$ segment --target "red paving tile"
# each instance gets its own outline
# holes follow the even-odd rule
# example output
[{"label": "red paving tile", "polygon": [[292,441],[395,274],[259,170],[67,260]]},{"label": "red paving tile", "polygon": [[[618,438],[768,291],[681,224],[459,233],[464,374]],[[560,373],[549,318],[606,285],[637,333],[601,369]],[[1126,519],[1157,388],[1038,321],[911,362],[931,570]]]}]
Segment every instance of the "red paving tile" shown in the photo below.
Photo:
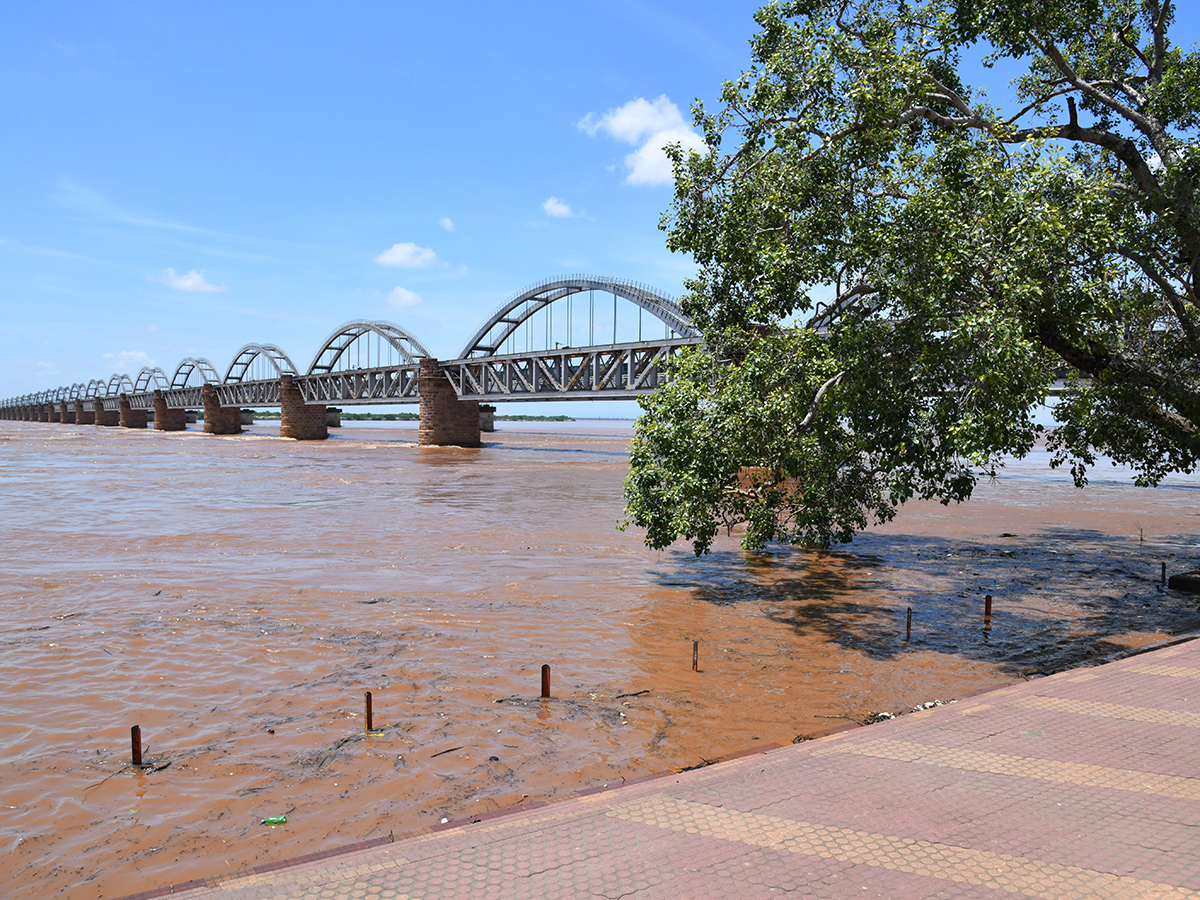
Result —
[{"label": "red paving tile", "polygon": [[1200,899],[1200,639],[1108,664],[1040,679],[869,727],[534,809],[525,809],[346,853],[259,871],[171,894],[186,900],[311,900],[578,898],[831,898],[996,898],[1003,897]]}]

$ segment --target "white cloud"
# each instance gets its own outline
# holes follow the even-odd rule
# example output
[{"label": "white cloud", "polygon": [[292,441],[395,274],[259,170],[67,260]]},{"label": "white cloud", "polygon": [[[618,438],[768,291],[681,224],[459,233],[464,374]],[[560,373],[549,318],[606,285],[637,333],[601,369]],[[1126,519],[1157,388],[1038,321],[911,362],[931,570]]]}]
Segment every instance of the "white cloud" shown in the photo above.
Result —
[{"label": "white cloud", "polygon": [[432,264],[436,258],[436,253],[430,248],[422,247],[410,242],[396,244],[376,257],[375,261],[381,264],[402,268],[423,268]]},{"label": "white cloud", "polygon": [[387,302],[391,305],[401,308],[405,308],[417,305],[422,302],[422,298],[416,293],[397,285],[388,295]]},{"label": "white cloud", "polygon": [[150,276],[148,280],[162,282],[175,289],[190,292],[224,292],[228,287],[211,284],[206,280],[203,271],[191,270],[185,274],[180,274],[173,268],[168,268],[159,276]]},{"label": "white cloud", "polygon": [[153,366],[154,362],[145,351],[123,351],[119,353],[105,353],[102,358],[106,360],[112,360],[118,372],[128,373],[139,371],[144,367]]},{"label": "white cloud", "polygon": [[561,217],[574,217],[583,215],[583,212],[574,212],[565,201],[552,196],[543,202],[542,207],[547,216],[556,218]]},{"label": "white cloud", "polygon": [[705,142],[689,127],[678,107],[663,94],[652,102],[640,97],[597,117],[591,112],[577,123],[578,128],[592,136],[601,132],[626,143],[640,146],[623,158],[628,170],[625,180],[627,184],[651,186],[670,183],[673,178],[671,164],[663,149],[667,145],[678,142],[686,150],[702,150]]},{"label": "white cloud", "polygon": [[455,226],[452,220],[448,217],[439,218],[439,225],[445,230],[449,232],[455,232]]}]

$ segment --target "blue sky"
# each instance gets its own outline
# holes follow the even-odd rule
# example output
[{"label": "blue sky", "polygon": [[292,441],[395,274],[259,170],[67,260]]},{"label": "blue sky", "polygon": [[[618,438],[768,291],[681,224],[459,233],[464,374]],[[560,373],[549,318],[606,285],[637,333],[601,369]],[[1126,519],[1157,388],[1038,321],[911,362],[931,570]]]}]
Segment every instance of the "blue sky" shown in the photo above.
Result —
[{"label": "blue sky", "polygon": [[[497,304],[532,281],[578,271],[636,279],[677,295],[692,264],[667,252],[657,221],[672,197],[657,147],[664,136],[683,137],[694,98],[712,102],[723,82],[746,68],[756,2],[396,3],[205,3],[90,2],[6,3],[0,21],[0,397],[157,365],[171,372],[183,356],[205,355],[223,372],[238,348],[249,342],[278,343],[303,369],[326,337],[346,319],[391,319],[415,333],[437,357],[450,358]],[[588,405],[575,414],[634,415],[637,407],[625,404]]]},{"label": "blue sky", "polygon": [[633,155],[699,96],[709,99],[746,65],[756,3],[460,3],[116,3],[7,4],[0,21],[0,296],[4,305],[0,397],[158,364],[170,372],[184,355],[206,355],[222,372],[238,348],[251,341],[278,343],[303,369],[326,337],[348,318],[392,319],[412,331],[438,356],[449,359],[496,305],[525,285],[551,275],[584,272],[637,279],[678,295],[691,264],[670,254],[656,225],[672,194],[652,163]]}]

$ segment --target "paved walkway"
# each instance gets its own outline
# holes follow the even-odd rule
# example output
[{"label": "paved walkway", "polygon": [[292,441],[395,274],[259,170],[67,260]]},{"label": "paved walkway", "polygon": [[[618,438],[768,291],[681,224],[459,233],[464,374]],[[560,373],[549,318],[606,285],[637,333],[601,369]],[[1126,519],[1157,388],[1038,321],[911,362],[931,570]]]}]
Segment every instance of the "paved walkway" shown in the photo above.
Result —
[{"label": "paved walkway", "polygon": [[1123,660],[1025,683],[916,714],[688,772],[398,840],[388,844],[228,878],[173,895],[190,900],[272,900],[357,898],[636,898],[905,898],[1200,898],[1200,639]]}]

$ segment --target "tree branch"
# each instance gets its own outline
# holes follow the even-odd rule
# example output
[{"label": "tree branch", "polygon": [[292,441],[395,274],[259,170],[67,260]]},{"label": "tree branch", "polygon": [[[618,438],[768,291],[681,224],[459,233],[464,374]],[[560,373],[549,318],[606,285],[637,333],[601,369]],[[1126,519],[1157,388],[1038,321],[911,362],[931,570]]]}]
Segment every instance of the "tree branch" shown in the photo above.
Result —
[{"label": "tree branch", "polygon": [[1110,373],[1131,387],[1138,386],[1150,392],[1156,398],[1174,409],[1163,409],[1155,403],[1146,404],[1159,410],[1155,420],[1161,422],[1163,418],[1177,420],[1175,428],[1188,431],[1193,438],[1200,432],[1200,396],[1186,387],[1181,379],[1167,377],[1138,365],[1126,358],[1093,344],[1086,348],[1077,347],[1062,334],[1057,322],[1050,320],[1043,320],[1037,323],[1037,339],[1045,346],[1082,374],[1098,379]]},{"label": "tree branch", "polygon": [[821,402],[826,392],[831,388],[839,383],[846,374],[844,370],[829,378],[818,391],[806,416],[794,427],[793,432],[798,433],[807,429],[811,424],[819,408]]},{"label": "tree branch", "polygon": [[1051,60],[1071,85],[1121,115],[1145,134],[1158,149],[1163,132],[1161,125],[1154,120],[1096,87],[1093,83],[1082,80],[1064,57],[1056,45],[1049,41],[1044,41],[1039,47]]},{"label": "tree branch", "polygon": [[1172,5],[1172,0],[1163,0],[1160,8],[1158,0],[1150,0],[1150,5],[1152,12],[1151,28],[1154,42],[1154,56],[1153,63],[1150,69],[1150,81],[1156,86],[1161,83],[1166,61],[1166,50],[1165,27]]},{"label": "tree branch", "polygon": [[1188,312],[1183,300],[1170,282],[1158,270],[1148,258],[1128,247],[1121,247],[1119,251],[1121,255],[1135,263],[1139,268],[1161,291],[1174,313],[1193,352],[1200,358],[1200,332],[1194,319]]}]

